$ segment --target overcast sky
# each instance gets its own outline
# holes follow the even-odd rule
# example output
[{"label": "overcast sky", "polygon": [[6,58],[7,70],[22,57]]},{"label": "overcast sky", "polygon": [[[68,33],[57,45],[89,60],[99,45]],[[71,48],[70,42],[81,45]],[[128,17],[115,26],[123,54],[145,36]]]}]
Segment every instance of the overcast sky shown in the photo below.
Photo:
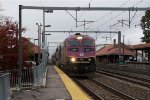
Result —
[{"label": "overcast sky", "polygon": [[[118,23],[118,20],[128,20],[128,13],[130,12],[117,11],[119,12],[113,11],[79,11],[78,14],[78,20],[81,21],[86,20],[90,21],[94,21],[94,23],[89,24],[85,26],[87,31],[88,30],[93,30],[98,31],[96,30],[103,31],[121,31],[123,36],[124,34],[125,36],[125,43],[130,44],[137,44],[141,42],[140,38],[143,36],[141,28],[138,26],[140,23],[141,16],[143,16],[144,12],[140,11],[136,12],[131,12],[131,17],[135,16],[134,17],[131,24],[131,28],[125,25],[121,26],[121,23],[116,25],[114,24]],[[0,0],[2,8],[5,11],[1,11],[1,14],[12,17],[16,20],[18,21],[18,5],[31,6],[37,6],[62,7],[88,7],[88,6],[90,2],[91,7],[150,7],[150,0]],[[47,13],[46,16],[46,25],[50,25],[53,27],[49,28],[46,28],[46,31],[53,30],[63,30],[61,31],[70,30],[84,30],[84,26],[78,27],[76,28],[75,24],[75,20],[65,11],[55,11],[52,13]],[[37,38],[37,28],[36,23],[42,23],[42,11],[38,10],[28,10],[24,9],[22,14],[23,18],[23,27],[26,27],[28,30],[22,35],[28,38]],[[106,34],[101,33],[98,37],[96,41],[97,44],[112,43],[113,39],[116,38],[117,40],[117,34]],[[60,42],[64,40],[70,34],[66,33],[51,33],[52,35],[47,37],[49,43],[50,42]],[[74,16],[75,16],[75,12],[74,11],[70,11],[68,12]],[[107,37],[105,36],[110,37],[111,35],[111,41],[108,37],[107,41],[104,37]],[[96,38],[96,36],[94,33],[93,37]],[[78,25],[84,24],[82,23],[78,23]],[[128,24],[126,21],[123,23]],[[112,27],[110,29],[110,26],[114,26]],[[136,25],[137,27],[134,26]]]}]

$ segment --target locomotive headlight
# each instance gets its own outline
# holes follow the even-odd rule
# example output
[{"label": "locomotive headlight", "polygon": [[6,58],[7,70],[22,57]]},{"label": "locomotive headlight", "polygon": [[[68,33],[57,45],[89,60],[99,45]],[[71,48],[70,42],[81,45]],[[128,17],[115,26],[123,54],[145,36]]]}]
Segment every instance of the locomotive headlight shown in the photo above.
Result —
[{"label": "locomotive headlight", "polygon": [[91,61],[91,58],[89,58],[88,61]]},{"label": "locomotive headlight", "polygon": [[71,62],[75,62],[76,60],[76,58],[71,58],[70,60]]},{"label": "locomotive headlight", "polygon": [[77,39],[80,40],[82,39],[82,36],[77,36]]}]

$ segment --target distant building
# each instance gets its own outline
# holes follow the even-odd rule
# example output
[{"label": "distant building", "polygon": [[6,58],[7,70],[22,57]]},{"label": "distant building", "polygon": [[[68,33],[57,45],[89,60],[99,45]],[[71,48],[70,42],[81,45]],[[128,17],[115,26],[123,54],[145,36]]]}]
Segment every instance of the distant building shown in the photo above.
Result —
[{"label": "distant building", "polygon": [[105,46],[97,51],[96,53],[96,57],[97,63],[119,63],[124,62],[128,60],[130,60],[128,59],[135,56],[135,51],[132,51],[129,46],[125,45],[124,46],[122,42],[120,46],[117,44]]},{"label": "distant building", "polygon": [[144,44],[140,44],[132,46],[131,49],[135,51],[136,53],[136,60],[138,60],[138,55],[137,55],[140,50],[141,52],[141,58],[142,62],[146,61],[150,61],[150,43],[146,43]]},{"label": "distant building", "polygon": [[109,44],[97,44],[96,47],[96,51],[97,51],[105,46],[111,45]]},{"label": "distant building", "polygon": [[38,53],[40,53],[40,60],[42,57],[41,51],[42,52],[40,47],[39,47],[31,42],[27,39],[26,39],[25,43],[27,44],[30,49],[31,47],[31,52],[32,50],[31,54],[32,53],[29,59],[29,60],[37,62],[38,60]]}]

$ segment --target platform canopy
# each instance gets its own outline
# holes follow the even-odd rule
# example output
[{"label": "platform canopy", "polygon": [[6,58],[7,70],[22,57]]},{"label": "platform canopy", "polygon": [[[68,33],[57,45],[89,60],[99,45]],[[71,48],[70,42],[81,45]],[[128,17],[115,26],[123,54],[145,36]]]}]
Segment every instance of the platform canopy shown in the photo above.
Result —
[{"label": "platform canopy", "polygon": [[150,50],[150,43],[146,43],[144,44],[140,44],[132,46],[131,49],[138,50]]}]

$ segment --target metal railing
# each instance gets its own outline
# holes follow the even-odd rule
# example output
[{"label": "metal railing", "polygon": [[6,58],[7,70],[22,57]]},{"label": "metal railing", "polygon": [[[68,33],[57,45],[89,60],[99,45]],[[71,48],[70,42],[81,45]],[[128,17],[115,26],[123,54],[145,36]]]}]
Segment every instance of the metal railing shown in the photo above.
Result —
[{"label": "metal railing", "polygon": [[[41,63],[37,66],[33,66],[30,68],[22,68],[20,72],[20,69],[7,70],[2,72],[0,72],[0,100],[9,100],[10,98],[10,94],[11,96],[12,89],[15,90],[27,88],[30,88],[34,86],[40,86],[43,80],[43,78],[46,74],[46,73],[48,58],[46,54],[44,58],[42,61],[42,63]],[[19,81],[20,75],[21,77],[21,81]],[[21,71],[21,75],[19,74]]]},{"label": "metal railing", "polygon": [[9,85],[10,87],[9,82],[9,74],[7,73],[0,73],[0,100],[9,100],[10,96],[10,90],[8,89],[10,89]]},{"label": "metal railing", "polygon": [[37,66],[33,68],[32,67],[33,77],[34,81],[33,79],[34,86],[39,86],[37,85],[41,84],[44,74],[45,70],[45,67],[41,64]]},{"label": "metal railing", "polygon": [[23,88],[33,86],[33,79],[34,81],[33,76],[34,75],[32,69],[30,68],[23,68],[22,70],[21,83],[19,87],[19,80],[18,82],[19,74],[19,69],[9,70],[7,70],[7,73],[11,73],[9,74],[10,80],[10,86],[11,88],[20,87],[25,87]]},{"label": "metal railing", "polygon": [[22,88],[29,88],[34,86],[38,86],[39,84],[40,82],[41,84],[44,75],[45,69],[46,68],[42,66],[42,62],[40,65],[30,68],[23,68],[22,70],[21,81],[20,85],[18,80],[19,74],[19,69],[11,70],[6,72],[11,73],[9,74],[10,80],[10,87],[13,88],[19,88],[17,87]]},{"label": "metal railing", "polygon": [[19,69],[8,70],[3,72],[4,73],[10,73],[8,74],[9,80],[8,84],[10,84],[11,89],[15,90],[15,89],[30,88],[34,86],[36,86],[41,85],[43,78],[43,77],[45,73],[47,64],[46,63],[44,67],[42,63],[40,65],[32,67],[33,68],[23,68],[21,71],[22,75],[21,73],[21,82],[20,84],[18,80],[19,76]]},{"label": "metal railing", "polygon": [[32,86],[37,86],[41,85],[41,84],[43,80],[43,78],[45,74],[47,66],[47,63],[43,64],[46,66],[43,66],[42,62],[40,65],[30,68],[23,68],[22,71],[21,79],[21,83],[20,84],[18,80],[19,76],[19,69],[9,70],[5,71],[0,73],[0,100],[9,100],[10,98],[10,97],[12,90],[22,89],[29,88],[34,87]]}]

